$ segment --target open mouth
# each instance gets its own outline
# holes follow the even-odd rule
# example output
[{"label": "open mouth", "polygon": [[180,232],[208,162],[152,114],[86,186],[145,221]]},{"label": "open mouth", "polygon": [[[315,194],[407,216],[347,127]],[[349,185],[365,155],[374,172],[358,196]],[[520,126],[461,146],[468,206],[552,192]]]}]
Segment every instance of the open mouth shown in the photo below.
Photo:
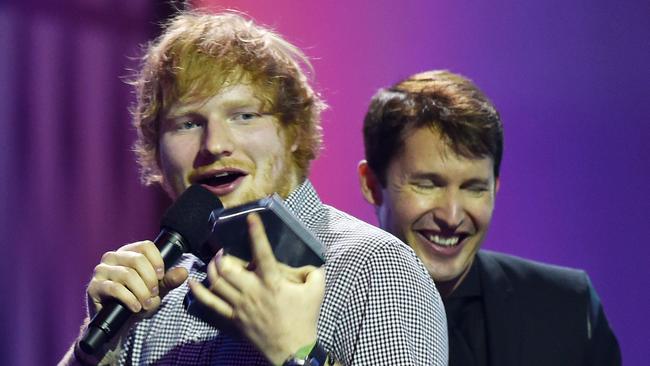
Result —
[{"label": "open mouth", "polygon": [[196,183],[206,185],[217,188],[227,186],[234,182],[238,179],[245,176],[244,172],[236,171],[224,171],[214,175],[202,177],[202,178],[197,180]]},{"label": "open mouth", "polygon": [[427,240],[435,245],[443,247],[455,247],[461,244],[468,235],[466,234],[443,234],[435,232],[429,231],[419,231],[420,235],[424,237]]}]

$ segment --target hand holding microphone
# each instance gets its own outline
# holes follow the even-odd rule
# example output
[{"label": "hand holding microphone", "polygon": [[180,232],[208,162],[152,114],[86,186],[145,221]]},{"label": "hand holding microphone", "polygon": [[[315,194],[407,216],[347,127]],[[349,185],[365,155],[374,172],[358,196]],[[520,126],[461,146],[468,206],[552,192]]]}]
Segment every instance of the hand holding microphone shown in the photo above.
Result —
[{"label": "hand holding microphone", "polygon": [[[232,265],[223,264],[219,270],[214,259],[210,261],[208,277],[214,285],[207,289],[197,284],[190,286],[210,311],[234,320],[240,331],[272,362],[279,363],[304,344],[312,343],[316,338],[316,325],[324,291],[324,271],[312,266],[293,268],[276,261],[274,248],[282,258],[298,261],[308,252],[322,264],[320,243],[314,238],[304,238],[305,234],[296,236],[301,224],[284,222],[289,218],[267,214],[275,240],[273,246],[269,242],[264,225],[259,216],[248,217],[245,232],[250,232],[249,240],[236,240],[225,234],[235,231],[236,225],[227,225],[216,233],[222,239],[247,246],[252,245],[252,261],[257,269],[252,270],[245,261],[228,256]],[[183,193],[166,213],[161,224],[161,232],[154,241],[144,241],[126,245],[114,252],[107,252],[98,266],[88,288],[90,311],[97,311],[83,336],[78,343],[78,348],[95,359],[103,357],[100,352],[124,327],[134,313],[156,311],[164,293],[182,284],[188,276],[186,269],[178,268],[165,272],[185,252],[201,254],[212,248],[203,245],[211,234],[210,213],[222,206],[219,200],[210,192],[198,186],[192,186]],[[255,299],[252,304],[266,304],[258,308],[240,300],[243,293],[245,298]],[[224,286],[230,288],[234,285],[239,290],[222,292]],[[234,311],[239,315],[235,318],[230,315]],[[295,307],[303,311],[295,313]],[[277,218],[276,223],[269,218]]]},{"label": "hand holding microphone", "polygon": [[133,314],[142,310],[153,311],[160,305],[160,290],[169,290],[178,286],[187,278],[187,271],[179,268],[165,273],[180,257],[183,253],[195,251],[205,242],[210,233],[209,216],[212,211],[222,206],[218,198],[201,186],[190,186],[167,211],[161,221],[161,232],[153,242],[146,241],[129,244],[113,252],[106,253],[97,267],[88,288],[90,311],[98,311],[92,319],[85,333],[79,342],[79,346],[85,353],[95,354],[116,335]]}]

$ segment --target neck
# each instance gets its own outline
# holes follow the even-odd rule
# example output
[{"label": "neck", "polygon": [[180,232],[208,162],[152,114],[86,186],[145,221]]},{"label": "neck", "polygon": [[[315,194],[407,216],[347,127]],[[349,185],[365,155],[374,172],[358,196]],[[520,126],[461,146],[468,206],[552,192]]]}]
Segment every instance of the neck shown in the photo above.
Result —
[{"label": "neck", "polygon": [[440,294],[443,299],[447,299],[460,285],[466,277],[470,270],[473,262],[473,260],[463,271],[461,274],[451,280],[437,281],[433,279]]}]

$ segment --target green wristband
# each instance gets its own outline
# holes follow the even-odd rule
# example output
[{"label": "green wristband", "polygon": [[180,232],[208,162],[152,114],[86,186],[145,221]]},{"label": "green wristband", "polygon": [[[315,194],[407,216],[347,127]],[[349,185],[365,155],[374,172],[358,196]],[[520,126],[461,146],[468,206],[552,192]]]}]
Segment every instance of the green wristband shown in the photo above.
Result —
[{"label": "green wristband", "polygon": [[311,343],[298,349],[294,354],[293,356],[298,359],[303,359],[307,358],[315,346],[316,346],[317,340],[316,340]]}]

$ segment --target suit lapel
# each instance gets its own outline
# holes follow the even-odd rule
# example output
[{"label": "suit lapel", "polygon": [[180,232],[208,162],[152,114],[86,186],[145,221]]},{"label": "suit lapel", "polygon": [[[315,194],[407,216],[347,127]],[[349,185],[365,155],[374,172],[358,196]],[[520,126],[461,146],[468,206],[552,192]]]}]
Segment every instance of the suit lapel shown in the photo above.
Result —
[{"label": "suit lapel", "polygon": [[520,356],[522,335],[521,322],[521,310],[517,303],[514,286],[498,262],[490,252],[478,251],[477,257],[485,308],[490,364],[494,366],[518,366],[522,364]]}]

